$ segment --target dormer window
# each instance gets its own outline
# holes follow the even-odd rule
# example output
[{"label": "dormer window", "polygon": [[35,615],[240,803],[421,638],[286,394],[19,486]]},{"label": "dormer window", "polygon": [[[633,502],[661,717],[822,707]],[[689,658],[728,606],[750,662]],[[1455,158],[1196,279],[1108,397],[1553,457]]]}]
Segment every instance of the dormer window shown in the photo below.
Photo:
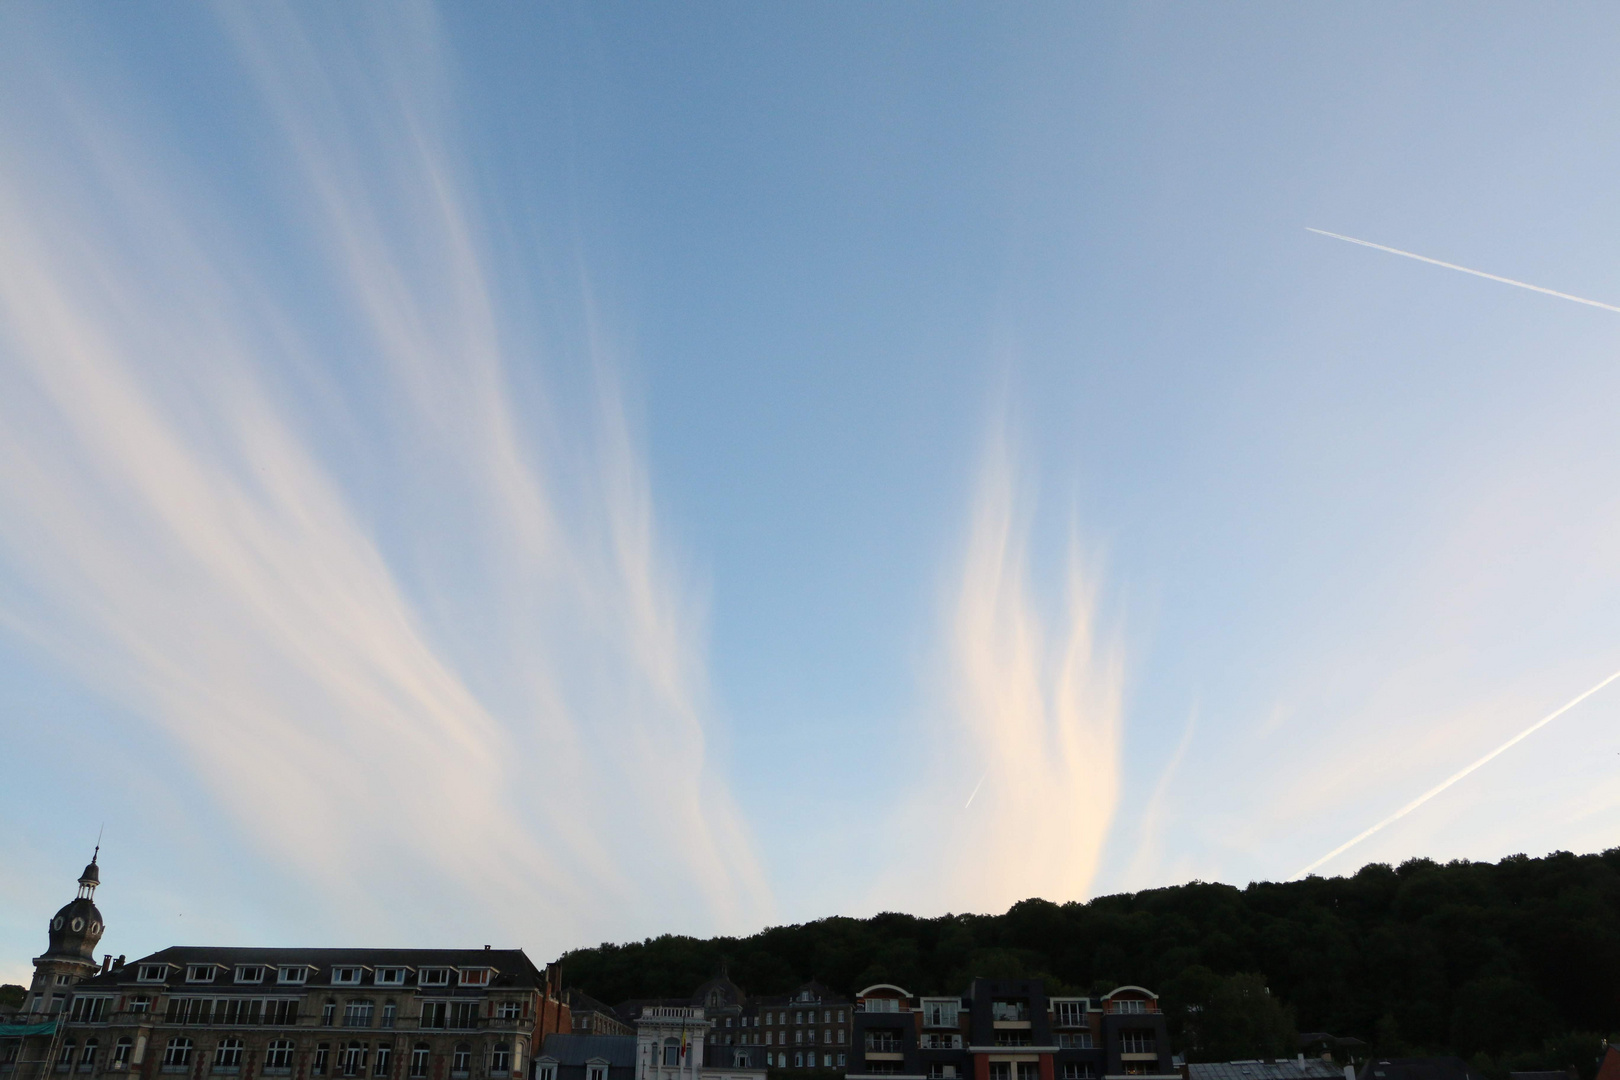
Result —
[{"label": "dormer window", "polygon": [[332,968],[332,984],[337,985],[360,985],[362,968],[355,966],[340,966]]},{"label": "dormer window", "polygon": [[264,978],[264,967],[257,965],[240,965],[236,968],[235,979],[236,983],[254,984],[261,983]]},{"label": "dormer window", "polygon": [[300,985],[306,982],[308,974],[308,968],[301,966],[284,966],[279,969],[278,976],[278,982],[285,985]]},{"label": "dormer window", "polygon": [[490,981],[491,969],[487,968],[473,968],[469,969],[461,969],[459,975],[459,984],[463,986],[476,987],[488,986]]},{"label": "dormer window", "polygon": [[418,982],[420,986],[448,986],[450,981],[450,969],[444,968],[424,968],[419,971]]},{"label": "dormer window", "polygon": [[187,967],[186,981],[190,983],[210,983],[214,981],[216,969],[213,964],[194,964]]},{"label": "dormer window", "polygon": [[376,970],[375,980],[378,985],[389,985],[400,986],[404,985],[407,968],[401,967],[381,967]]},{"label": "dormer window", "polygon": [[137,977],[138,982],[154,983],[163,982],[167,978],[168,964],[141,964],[138,970]]}]

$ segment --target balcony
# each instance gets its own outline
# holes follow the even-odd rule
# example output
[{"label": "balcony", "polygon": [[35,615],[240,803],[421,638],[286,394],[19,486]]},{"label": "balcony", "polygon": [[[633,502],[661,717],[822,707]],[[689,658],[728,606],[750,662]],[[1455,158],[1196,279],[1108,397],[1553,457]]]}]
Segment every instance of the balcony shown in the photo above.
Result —
[{"label": "balcony", "polygon": [[642,1017],[649,1019],[672,1020],[702,1020],[705,1012],[700,1008],[661,1006],[643,1006]]},{"label": "balcony", "polygon": [[868,1035],[865,1041],[865,1048],[868,1053],[903,1053],[904,1045],[902,1038],[892,1036]]},{"label": "balcony", "polygon": [[1017,1000],[998,1000],[992,1002],[991,1011],[993,1022],[998,1024],[1007,1023],[1027,1024],[1031,1018],[1028,1002]]},{"label": "balcony", "polygon": [[961,1049],[963,1044],[961,1034],[954,1034],[925,1033],[921,1037],[920,1048],[932,1050],[939,1049]]}]

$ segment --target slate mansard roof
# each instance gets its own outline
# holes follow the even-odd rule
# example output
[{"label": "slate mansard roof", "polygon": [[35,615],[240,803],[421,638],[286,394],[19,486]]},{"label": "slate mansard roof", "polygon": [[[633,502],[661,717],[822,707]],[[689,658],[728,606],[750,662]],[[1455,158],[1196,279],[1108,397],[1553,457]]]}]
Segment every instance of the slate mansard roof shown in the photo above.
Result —
[{"label": "slate mansard roof", "polygon": [[554,1059],[560,1066],[582,1066],[593,1059],[605,1061],[612,1067],[632,1068],[636,1065],[637,1040],[635,1036],[613,1036],[570,1034],[551,1034],[546,1036],[540,1057]]},{"label": "slate mansard roof", "polygon": [[[545,985],[545,977],[522,949],[440,949],[262,948],[175,946],[126,963],[122,968],[96,975],[77,984],[76,989],[112,988],[136,982],[141,965],[170,964],[167,985],[224,990],[260,991],[276,984],[273,976],[258,984],[234,983],[234,969],[241,964],[267,967],[304,966],[311,969],[304,987],[331,986],[333,967],[401,967],[412,969],[402,990],[417,986],[413,971],[423,968],[494,968],[488,988],[540,989]],[[230,973],[212,983],[186,983],[186,967],[199,964],[214,964]],[[373,972],[362,977],[362,985],[373,986]],[[434,986],[435,993],[447,989]]]}]

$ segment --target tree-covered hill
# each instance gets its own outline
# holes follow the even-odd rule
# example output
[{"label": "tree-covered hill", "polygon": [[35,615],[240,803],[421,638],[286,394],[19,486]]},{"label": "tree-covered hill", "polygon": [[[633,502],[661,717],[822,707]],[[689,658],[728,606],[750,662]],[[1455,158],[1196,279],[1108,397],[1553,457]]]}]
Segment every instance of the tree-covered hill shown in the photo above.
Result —
[{"label": "tree-covered hill", "polygon": [[1506,1063],[1516,1055],[1534,1057],[1579,1031],[1582,1047],[1599,1033],[1620,1032],[1620,847],[1597,855],[1512,856],[1496,864],[1413,860],[1396,867],[1372,863],[1350,877],[1233,886],[1200,883],[1061,904],[1035,899],[1019,902],[1002,915],[951,915],[927,919],[892,913],[771,928],[746,938],[698,939],[674,936],[572,951],[562,958],[564,982],[605,1001],[688,994],[725,960],[734,979],[751,993],[782,993],[813,977],[846,994],[878,981],[898,983],[915,993],[960,992],[973,976],[1039,975],[1058,987],[1084,993],[1133,982],[1162,992],[1175,1031],[1196,1059],[1266,1051],[1281,1039],[1262,1017],[1247,1045],[1204,1045],[1183,1022],[1191,1004],[1218,1011],[1220,1001],[1242,1002],[1256,975],[1299,1029],[1361,1037],[1382,1052],[1449,1052]]}]

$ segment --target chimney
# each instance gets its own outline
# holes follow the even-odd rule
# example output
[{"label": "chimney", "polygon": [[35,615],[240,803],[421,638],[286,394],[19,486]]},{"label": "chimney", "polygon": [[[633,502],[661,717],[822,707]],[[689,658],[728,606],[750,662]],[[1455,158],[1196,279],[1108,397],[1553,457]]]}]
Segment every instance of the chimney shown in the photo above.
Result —
[{"label": "chimney", "polygon": [[113,969],[115,971],[122,969],[125,965],[126,959],[125,955],[121,954],[114,960]]},{"label": "chimney", "polygon": [[1299,1052],[1297,1059],[1298,1064],[1303,1070],[1304,1062],[1304,1056],[1303,1052]]},{"label": "chimney", "polygon": [[104,954],[101,970],[101,974],[106,974],[110,969],[112,964],[113,958],[112,954]]}]

